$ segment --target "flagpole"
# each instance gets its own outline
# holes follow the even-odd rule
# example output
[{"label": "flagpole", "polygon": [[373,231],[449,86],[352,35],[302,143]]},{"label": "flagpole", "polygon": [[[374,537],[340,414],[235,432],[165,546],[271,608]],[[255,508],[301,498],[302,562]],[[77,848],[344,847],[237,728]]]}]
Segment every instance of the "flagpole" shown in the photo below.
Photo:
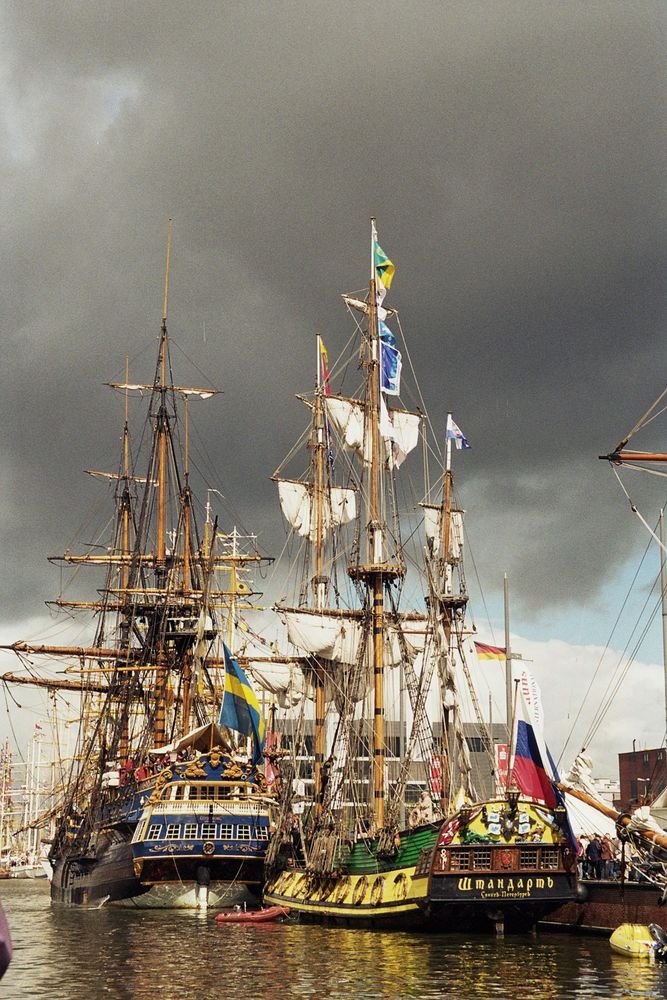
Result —
[{"label": "flagpole", "polygon": [[663,664],[665,691],[665,698],[666,734],[667,732],[667,569],[665,557],[664,516],[664,508],[661,508],[659,516],[659,527],[660,555],[661,560],[660,565],[661,597],[662,624],[663,646]]},{"label": "flagpole", "polygon": [[512,739],[513,695],[512,686],[512,659],[510,645],[509,604],[509,585],[507,573],[504,573],[504,616],[505,638],[505,662],[506,684],[506,715],[508,738],[507,737],[508,748],[510,748]]}]

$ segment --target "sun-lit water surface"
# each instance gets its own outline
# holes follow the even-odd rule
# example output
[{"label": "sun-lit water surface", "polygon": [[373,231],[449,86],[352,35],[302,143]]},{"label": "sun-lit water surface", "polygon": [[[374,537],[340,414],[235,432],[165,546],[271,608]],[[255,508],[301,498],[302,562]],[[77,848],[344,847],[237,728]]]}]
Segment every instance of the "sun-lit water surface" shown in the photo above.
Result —
[{"label": "sun-lit water surface", "polygon": [[216,926],[213,912],[202,918],[191,912],[159,911],[84,910],[50,905],[47,883],[14,880],[0,882],[0,896],[9,920],[15,947],[13,963],[0,986],[0,997],[10,1000],[38,997],[50,1000],[94,1000],[107,997],[134,1000],[176,1000],[218,998],[222,1000],[274,1000],[286,997],[374,1000],[378,998],[521,1000],[584,998],[665,998],[667,994],[667,966],[653,966],[612,954],[606,938],[541,933],[536,937],[496,939],[490,937],[398,932],[372,932],[293,924],[238,925]]}]

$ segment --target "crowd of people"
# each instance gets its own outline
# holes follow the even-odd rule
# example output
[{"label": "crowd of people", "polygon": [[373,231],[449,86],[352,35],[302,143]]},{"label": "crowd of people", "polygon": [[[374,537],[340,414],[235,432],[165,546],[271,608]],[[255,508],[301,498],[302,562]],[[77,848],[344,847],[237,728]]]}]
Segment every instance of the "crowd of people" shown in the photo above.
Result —
[{"label": "crowd of people", "polygon": [[611,838],[607,835],[595,834],[589,837],[583,836],[577,841],[578,847],[578,855],[579,877],[585,879],[603,879],[612,880],[621,878],[621,848],[620,841],[616,838]]}]

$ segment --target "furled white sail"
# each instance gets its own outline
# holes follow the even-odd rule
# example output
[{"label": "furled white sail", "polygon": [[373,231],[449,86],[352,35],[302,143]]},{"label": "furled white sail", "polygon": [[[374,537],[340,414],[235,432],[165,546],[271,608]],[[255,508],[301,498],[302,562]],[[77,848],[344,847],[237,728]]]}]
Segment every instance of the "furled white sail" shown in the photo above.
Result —
[{"label": "furled white sail", "polygon": [[[440,505],[422,504],[424,512],[424,525],[426,536],[434,550],[438,552],[441,545],[441,531],[440,518],[441,510]],[[450,549],[450,559],[454,562],[460,561],[462,557],[463,543],[464,539],[463,518],[464,512],[460,510],[455,510],[451,512]]]},{"label": "furled white sail", "polygon": [[[367,315],[369,314],[369,303],[356,297],[344,294],[343,299],[348,306]],[[384,321],[388,315],[392,314],[396,311],[392,309],[387,309],[379,305],[375,308],[379,320]]]},{"label": "furled white sail", "polygon": [[292,708],[299,704],[307,694],[307,687],[302,672],[297,663],[293,662],[285,663],[249,659],[247,665],[253,679],[260,688],[274,695],[281,708]]},{"label": "furled white sail", "polygon": [[[312,486],[302,482],[286,480],[278,480],[279,497],[283,513],[288,522],[300,535],[314,540],[315,522]],[[323,529],[326,533],[333,528],[349,522],[356,516],[356,492],[351,488],[332,487],[324,498],[323,507]]]},{"label": "furled white sail", "polygon": [[[219,394],[219,390],[205,388],[170,385],[168,389],[186,396],[196,396],[205,400]],[[123,390],[132,390],[151,391],[157,387],[153,383],[146,383],[111,382],[113,383],[105,383],[111,388]]]},{"label": "furled white sail", "polygon": [[[308,654],[349,665],[356,663],[363,638],[363,619],[353,613],[319,611],[315,612],[298,609],[279,608],[287,628],[290,642]],[[397,629],[393,624],[385,622],[385,635],[384,661],[387,666],[398,665],[401,661],[401,645]],[[412,660],[416,655],[417,647],[421,645],[421,636],[405,636],[405,645],[408,655]]]}]

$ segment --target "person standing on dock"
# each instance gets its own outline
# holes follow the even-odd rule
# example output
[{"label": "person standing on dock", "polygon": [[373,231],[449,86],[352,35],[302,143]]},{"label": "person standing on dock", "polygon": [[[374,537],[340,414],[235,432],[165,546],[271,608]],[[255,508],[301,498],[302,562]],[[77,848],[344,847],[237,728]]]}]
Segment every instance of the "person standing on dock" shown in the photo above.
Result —
[{"label": "person standing on dock", "polygon": [[589,863],[589,877],[600,880],[602,873],[602,845],[599,837],[596,833],[590,841],[586,850],[586,857]]}]

